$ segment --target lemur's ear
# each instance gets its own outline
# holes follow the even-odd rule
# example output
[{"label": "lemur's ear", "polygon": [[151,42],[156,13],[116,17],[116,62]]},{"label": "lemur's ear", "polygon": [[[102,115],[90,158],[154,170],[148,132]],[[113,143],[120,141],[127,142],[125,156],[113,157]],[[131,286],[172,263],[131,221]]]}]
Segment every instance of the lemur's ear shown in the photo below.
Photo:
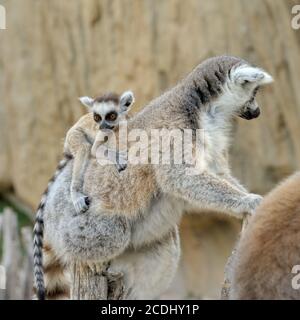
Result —
[{"label": "lemur's ear", "polygon": [[135,101],[134,95],[132,91],[126,91],[121,95],[120,100],[120,108],[121,112],[127,112],[131,106],[132,106]]},{"label": "lemur's ear", "polygon": [[273,77],[263,70],[259,68],[248,66],[240,66],[235,69],[232,74],[233,80],[238,84],[243,85],[248,83],[252,83],[258,85],[264,85],[273,82]]},{"label": "lemur's ear", "polygon": [[83,96],[85,97],[80,97],[79,100],[82,104],[90,109],[93,105],[94,101],[95,100],[87,96]]}]

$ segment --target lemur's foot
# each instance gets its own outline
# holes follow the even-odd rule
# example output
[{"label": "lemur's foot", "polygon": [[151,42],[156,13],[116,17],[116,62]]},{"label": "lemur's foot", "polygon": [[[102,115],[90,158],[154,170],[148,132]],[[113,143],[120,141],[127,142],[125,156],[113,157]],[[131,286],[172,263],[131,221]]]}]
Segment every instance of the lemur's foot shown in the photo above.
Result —
[{"label": "lemur's foot", "polygon": [[125,288],[124,279],[124,273],[122,272],[117,272],[109,271],[109,269],[105,272],[103,272],[103,275],[106,276],[108,283],[108,296],[109,300],[123,300],[125,297],[126,292]]},{"label": "lemur's foot", "polygon": [[124,277],[124,273],[122,272],[115,272],[107,270],[108,271],[103,272],[103,275],[108,278],[106,279],[110,282],[114,282],[119,280]]},{"label": "lemur's foot", "polygon": [[244,205],[244,212],[245,212],[252,215],[253,214],[254,214],[258,206],[259,206],[263,199],[263,197],[259,195],[250,193],[251,194],[246,195],[243,199]]},{"label": "lemur's foot", "polygon": [[73,202],[75,209],[75,210],[77,214],[86,212],[89,208],[90,202],[90,200],[88,196],[78,196]]}]

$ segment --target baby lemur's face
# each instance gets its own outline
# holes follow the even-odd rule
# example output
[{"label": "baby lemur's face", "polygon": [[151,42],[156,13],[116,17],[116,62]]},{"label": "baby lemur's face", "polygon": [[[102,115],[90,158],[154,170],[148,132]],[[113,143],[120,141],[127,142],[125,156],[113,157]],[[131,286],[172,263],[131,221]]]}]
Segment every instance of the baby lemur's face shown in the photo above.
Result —
[{"label": "baby lemur's face", "polygon": [[130,109],[134,101],[134,94],[130,91],[126,91],[120,96],[113,93],[105,94],[94,99],[87,97],[83,97],[79,99],[84,105],[88,107],[93,114],[94,120],[98,124],[100,131],[105,129],[109,130],[113,130],[125,116]]},{"label": "baby lemur's face", "polygon": [[105,102],[94,102],[92,109],[93,115],[95,121],[98,125],[100,130],[107,129],[112,130],[116,127],[119,122],[121,116],[120,113],[119,109],[119,105],[112,101],[109,101]]}]

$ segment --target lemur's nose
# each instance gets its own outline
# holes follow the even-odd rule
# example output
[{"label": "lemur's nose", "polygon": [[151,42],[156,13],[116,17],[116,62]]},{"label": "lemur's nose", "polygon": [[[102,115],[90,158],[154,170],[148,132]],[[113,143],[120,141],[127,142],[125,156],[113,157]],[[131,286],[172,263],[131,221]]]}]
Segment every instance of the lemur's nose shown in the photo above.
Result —
[{"label": "lemur's nose", "polygon": [[260,114],[260,108],[259,107],[257,108],[253,111],[252,112],[252,116],[253,118],[257,118]]},{"label": "lemur's nose", "polygon": [[101,123],[99,127],[100,130],[109,129],[107,130],[111,130],[115,127],[113,126],[112,126],[104,122],[105,123]]},{"label": "lemur's nose", "polygon": [[240,117],[244,119],[249,120],[257,118],[260,114],[260,109],[258,106],[257,108],[253,110],[249,108],[248,108],[238,115],[240,116]]}]

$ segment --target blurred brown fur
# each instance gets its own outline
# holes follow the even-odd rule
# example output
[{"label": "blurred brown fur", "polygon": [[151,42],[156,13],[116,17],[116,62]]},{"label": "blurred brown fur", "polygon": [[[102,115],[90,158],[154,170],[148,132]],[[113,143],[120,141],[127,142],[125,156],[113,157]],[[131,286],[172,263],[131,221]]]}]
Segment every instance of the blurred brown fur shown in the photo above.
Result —
[{"label": "blurred brown fur", "polygon": [[300,172],[298,172],[279,185],[267,195],[257,210],[257,212],[251,220],[248,227],[242,237],[238,246],[233,266],[231,299],[300,299],[300,290],[293,289],[292,284],[292,279],[296,276],[292,272],[293,265],[300,265]]}]

